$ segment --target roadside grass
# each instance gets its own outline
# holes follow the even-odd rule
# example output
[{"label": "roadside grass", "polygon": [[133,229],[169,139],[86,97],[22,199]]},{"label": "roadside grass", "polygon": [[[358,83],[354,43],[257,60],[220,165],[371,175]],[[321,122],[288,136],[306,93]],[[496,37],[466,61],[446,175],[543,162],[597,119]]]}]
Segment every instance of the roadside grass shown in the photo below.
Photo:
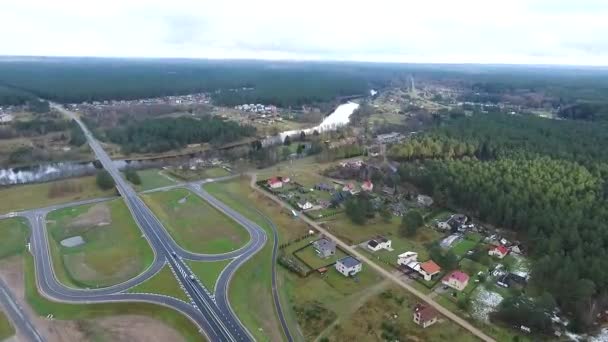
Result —
[{"label": "roadside grass", "polygon": [[77,320],[90,319],[121,315],[141,315],[150,317],[161,321],[174,329],[182,335],[186,341],[190,342],[205,341],[205,337],[198,332],[198,327],[186,317],[180,313],[170,308],[155,304],[139,302],[119,303],[81,304],[71,304],[51,301],[40,295],[36,287],[35,274],[35,268],[33,258],[29,253],[25,253],[25,271],[24,269],[25,281],[26,299],[31,307],[39,316],[44,317],[49,314],[53,315],[54,319],[63,320]]},{"label": "roadside grass", "polygon": [[21,218],[15,218],[11,219],[0,220],[0,258],[2,258],[17,254],[23,251],[28,240],[29,234],[29,229],[26,220]]},{"label": "roadside grass", "polygon": [[0,341],[2,341],[14,335],[15,333],[16,332],[8,318],[5,314],[4,312],[0,311]]},{"label": "roadside grass", "polygon": [[189,267],[207,289],[212,293],[214,292],[215,285],[221,273],[224,269],[233,259],[228,260],[214,261],[210,262],[202,261],[193,261],[187,260],[186,262]]},{"label": "roadside grass", "polygon": [[101,190],[96,184],[95,177],[82,177],[77,178],[44,183],[11,186],[0,189],[0,213],[5,213],[13,211],[45,207],[58,204],[88,199],[100,197],[115,196],[115,190]]},{"label": "roadside grass", "polygon": [[232,208],[256,223],[265,230],[268,237],[268,241],[265,246],[241,267],[235,274],[229,286],[229,298],[233,309],[239,318],[258,341],[275,341],[282,340],[283,336],[276,313],[271,289],[272,269],[272,254],[273,236],[271,228],[264,219],[254,209],[258,203],[252,197],[252,191],[249,187],[249,179],[242,178],[224,182],[206,184],[204,188],[211,194]]},{"label": "roadside grass", "polygon": [[[123,282],[139,274],[152,263],[154,256],[153,252],[144,236],[135,223],[125,203],[121,199],[108,202],[62,209],[51,212],[47,217],[47,226],[54,271],[59,281],[66,285],[87,288],[106,287]],[[84,241],[83,245],[72,247],[64,247],[60,243],[63,239],[80,235]]]},{"label": "roadside grass", "polygon": [[326,336],[330,341],[380,341],[384,340],[419,341],[448,341],[461,342],[478,341],[475,337],[454,323],[444,318],[434,325],[425,329],[413,323],[413,308],[419,301],[410,294],[399,288],[392,286],[387,290],[375,295],[368,300],[353,313],[339,322]]},{"label": "roadside grass", "polygon": [[130,293],[151,293],[165,295],[188,302],[189,302],[189,299],[178,283],[168,265],[150,279],[129,290]]},{"label": "roadside grass", "polygon": [[134,185],[137,191],[143,191],[172,185],[177,183],[161,173],[162,171],[158,169],[147,169],[143,170],[137,170],[137,174],[138,174],[141,180],[141,185]]},{"label": "roadside grass", "polygon": [[162,222],[175,241],[186,250],[197,253],[223,253],[235,250],[243,246],[250,238],[246,230],[237,223],[213,207],[195,194],[185,189],[177,189],[173,190],[146,194],[141,196]]}]

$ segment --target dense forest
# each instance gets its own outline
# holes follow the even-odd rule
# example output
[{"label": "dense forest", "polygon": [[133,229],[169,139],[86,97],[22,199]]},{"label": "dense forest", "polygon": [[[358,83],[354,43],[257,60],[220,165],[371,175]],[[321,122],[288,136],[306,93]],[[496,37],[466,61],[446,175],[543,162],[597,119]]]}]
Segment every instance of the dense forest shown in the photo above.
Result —
[{"label": "dense forest", "polygon": [[[432,194],[437,202],[450,207],[465,209],[484,221],[516,231],[525,242],[535,260],[532,271],[531,286],[540,295],[551,295],[566,312],[573,313],[573,329],[584,329],[589,327],[608,296],[608,222],[607,186],[608,154],[604,149],[608,140],[608,131],[604,125],[583,122],[551,120],[532,117],[493,114],[454,119],[444,122],[427,134],[417,137],[406,143],[394,146],[390,151],[391,157],[405,161],[399,172],[402,179],[416,184],[425,191]],[[514,317],[506,314],[501,317]]]},{"label": "dense forest", "polygon": [[200,119],[186,118],[172,118],[150,119],[134,122],[130,124],[106,130],[103,138],[120,145],[124,153],[140,152],[138,153],[163,152],[184,147],[188,144],[203,143],[219,144],[236,141],[241,138],[254,135],[256,131],[254,127],[240,125],[234,122],[222,120],[215,117],[204,117]]},{"label": "dense forest", "polygon": [[0,85],[0,106],[21,105],[25,104],[32,99],[32,96],[22,91],[4,86]]}]

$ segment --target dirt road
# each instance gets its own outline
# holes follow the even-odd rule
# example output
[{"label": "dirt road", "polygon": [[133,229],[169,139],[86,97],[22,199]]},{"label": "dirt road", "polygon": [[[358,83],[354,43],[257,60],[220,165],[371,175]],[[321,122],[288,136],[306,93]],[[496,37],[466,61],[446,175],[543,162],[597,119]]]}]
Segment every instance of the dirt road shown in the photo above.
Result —
[{"label": "dirt road", "polygon": [[[393,281],[431,306],[444,316],[458,324],[482,340],[490,342],[496,341],[479,329],[475,327],[464,319],[440,305],[427,295],[421,292],[405,282],[397,276],[389,272],[369,259],[364,255],[340,240],[328,231],[315,222],[304,215],[299,215],[300,218],[320,232],[333,240],[343,249],[351,255],[356,257],[367,264],[385,277]],[[255,190],[269,198],[281,206],[291,210],[295,210],[275,196],[256,186],[257,174],[251,174],[251,179],[250,186]]]}]

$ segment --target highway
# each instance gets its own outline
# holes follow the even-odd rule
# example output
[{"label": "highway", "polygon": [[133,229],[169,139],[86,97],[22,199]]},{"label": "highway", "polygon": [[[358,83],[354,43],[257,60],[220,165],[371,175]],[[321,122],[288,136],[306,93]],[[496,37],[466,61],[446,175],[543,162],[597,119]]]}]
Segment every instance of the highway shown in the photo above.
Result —
[{"label": "highway", "polygon": [[[33,236],[34,254],[36,258],[38,285],[43,292],[54,298],[71,301],[107,301],[137,298],[138,294],[116,293],[148,278],[166,263],[173,269],[178,281],[192,301],[190,304],[178,301],[165,303],[185,313],[200,326],[211,341],[250,341],[255,340],[238,319],[231,308],[227,298],[229,280],[240,265],[262,248],[267,239],[263,230],[202,190],[196,185],[188,186],[200,196],[207,200],[214,206],[240,223],[252,236],[247,245],[237,251],[218,256],[189,253],[178,246],[163,227],[161,223],[122,176],[100,144],[77,116],[58,105],[52,104],[53,108],[76,121],[83,131],[91,148],[104,168],[114,179],[118,190],[139,227],[155,252],[155,260],[149,269],[137,277],[127,282],[109,288],[89,290],[70,289],[58,283],[52,270],[45,233],[44,224],[44,213],[25,215],[33,226]],[[227,280],[219,281],[213,295],[192,273],[183,259],[200,260],[214,260],[234,258],[221,275],[226,274]],[[186,309],[185,305],[196,310]],[[160,301],[157,297],[153,301]]]},{"label": "highway", "polygon": [[0,304],[11,319],[12,323],[20,335],[26,337],[28,341],[39,342],[45,341],[40,335],[35,328],[27,314],[19,306],[4,281],[0,280]]}]

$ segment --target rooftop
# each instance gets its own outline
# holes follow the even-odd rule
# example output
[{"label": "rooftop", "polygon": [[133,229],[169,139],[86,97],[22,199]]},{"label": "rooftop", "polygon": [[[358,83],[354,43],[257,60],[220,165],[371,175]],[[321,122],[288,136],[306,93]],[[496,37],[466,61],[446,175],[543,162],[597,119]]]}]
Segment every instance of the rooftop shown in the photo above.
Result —
[{"label": "rooftop", "polygon": [[422,263],[421,262],[420,266],[425,272],[429,274],[433,274],[437,273],[441,270],[440,266],[435,263],[434,261],[430,260],[427,261]]},{"label": "rooftop", "polygon": [[349,268],[361,264],[361,262],[353,257],[351,256],[347,256],[337,261],[340,263]]}]

